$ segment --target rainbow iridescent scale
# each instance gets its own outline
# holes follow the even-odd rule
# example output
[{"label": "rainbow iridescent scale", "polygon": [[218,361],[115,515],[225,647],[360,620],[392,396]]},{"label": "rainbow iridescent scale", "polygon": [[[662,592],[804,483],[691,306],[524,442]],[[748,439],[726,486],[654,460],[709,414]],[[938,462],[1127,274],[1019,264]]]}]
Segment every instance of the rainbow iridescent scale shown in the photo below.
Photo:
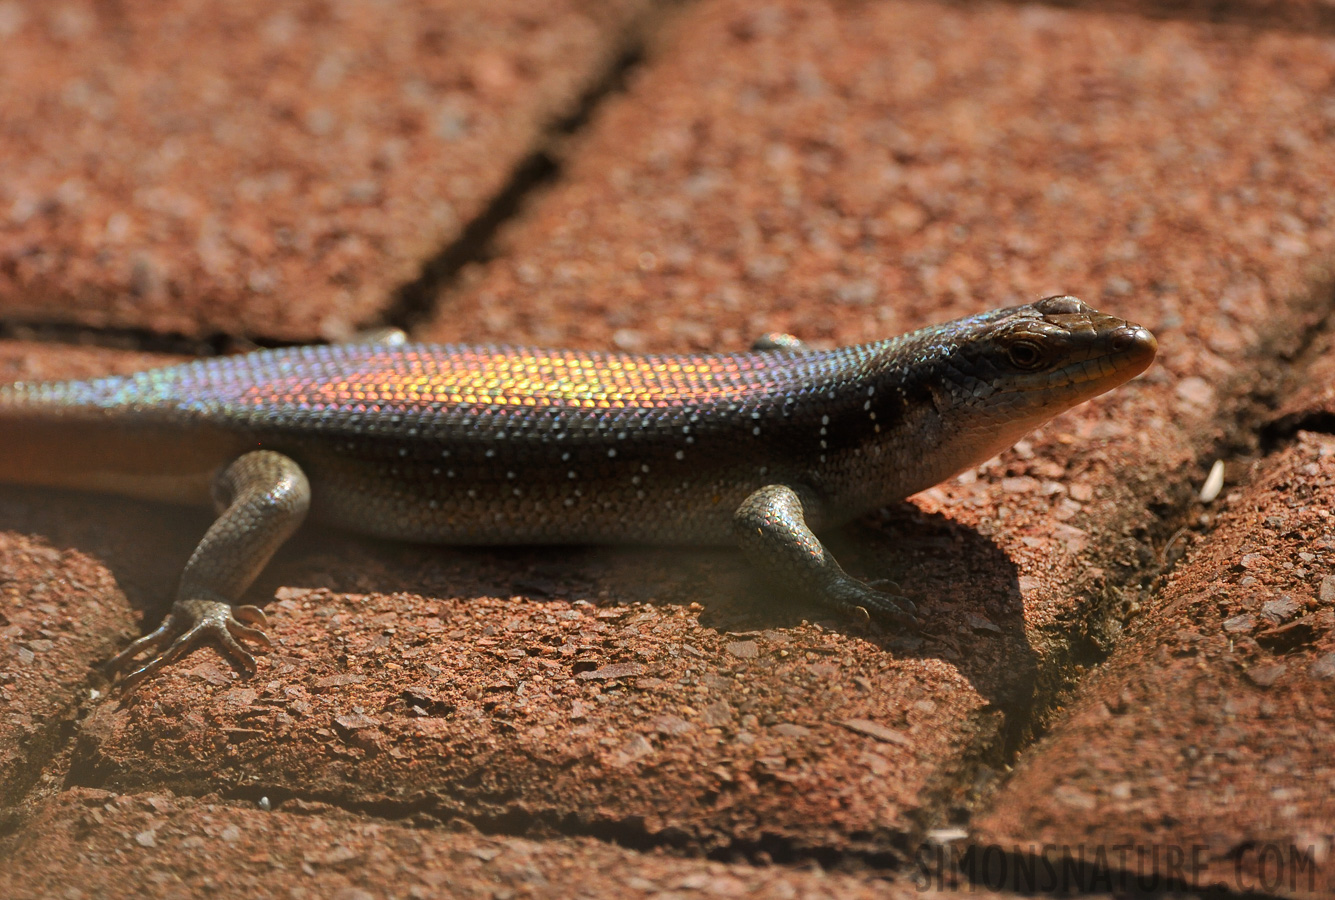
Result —
[{"label": "rainbow iridescent scale", "polygon": [[545,411],[595,419],[610,411],[657,412],[656,419],[705,408],[737,409],[764,405],[782,397],[796,397],[858,376],[872,349],[850,348],[828,351],[646,356],[495,346],[410,345],[393,349],[370,345],[341,345],[330,347],[303,347],[198,362],[136,375],[66,386],[86,394],[65,399],[110,407],[168,408],[210,415],[225,413],[243,420],[259,414],[271,420],[284,418],[436,415],[493,417]]},{"label": "rainbow iridescent scale", "polygon": [[297,373],[265,388],[252,387],[237,399],[259,405],[290,404],[314,409],[327,408],[369,409],[390,407],[455,406],[511,406],[607,409],[680,406],[732,397],[773,386],[772,368],[743,357],[649,358],[619,357],[596,358],[573,353],[547,354],[536,351],[476,350],[471,348],[448,355],[413,349],[391,361],[371,356],[338,373]]}]

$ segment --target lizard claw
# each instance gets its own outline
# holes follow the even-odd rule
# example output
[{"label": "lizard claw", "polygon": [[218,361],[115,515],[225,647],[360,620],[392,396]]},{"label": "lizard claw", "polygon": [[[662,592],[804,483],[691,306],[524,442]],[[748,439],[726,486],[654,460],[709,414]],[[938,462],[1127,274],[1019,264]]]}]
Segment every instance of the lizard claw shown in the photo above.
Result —
[{"label": "lizard claw", "polygon": [[912,628],[917,627],[919,622],[915,614],[917,610],[916,605],[906,597],[886,592],[876,591],[872,597],[864,598],[865,605],[858,606],[858,610],[869,617]]},{"label": "lizard claw", "polygon": [[242,623],[248,622],[267,627],[267,620],[262,611],[252,605],[234,609],[226,601],[194,598],[176,601],[170,613],[156,630],[134,641],[105,665],[110,674],[124,668],[143,651],[150,650],[150,657],[146,663],[126,675],[122,685],[128,689],[178,659],[205,639],[214,638],[225,652],[251,673],[255,671],[255,658],[236,639],[243,638],[269,648],[274,646],[263,630]]},{"label": "lizard claw", "polygon": [[264,628],[268,628],[268,621],[266,616],[262,609],[252,605],[242,605],[233,609],[233,613],[236,619],[247,624],[257,625]]},{"label": "lizard claw", "polygon": [[[913,602],[895,591],[881,589],[879,585],[888,582],[875,582],[867,584],[847,578],[840,581],[836,598],[840,606],[856,615],[864,623],[875,620],[912,628],[919,624],[915,615],[917,608]],[[899,586],[891,584],[895,589]]]}]

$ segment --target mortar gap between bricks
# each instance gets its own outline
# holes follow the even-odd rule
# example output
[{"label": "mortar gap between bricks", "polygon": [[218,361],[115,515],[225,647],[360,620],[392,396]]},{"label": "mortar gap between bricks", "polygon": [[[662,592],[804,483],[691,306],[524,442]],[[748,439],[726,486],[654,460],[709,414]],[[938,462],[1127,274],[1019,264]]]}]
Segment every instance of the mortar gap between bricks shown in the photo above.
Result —
[{"label": "mortar gap between bricks", "polygon": [[258,348],[261,343],[219,333],[204,336],[158,332],[143,328],[119,327],[99,327],[70,322],[54,322],[19,319],[0,319],[0,339],[26,342],[198,357],[211,357]]},{"label": "mortar gap between bricks", "polygon": [[[18,767],[16,774],[5,782],[0,782],[0,807],[7,806],[17,809],[41,792],[43,783],[60,780],[61,769],[65,768],[70,746],[76,737],[79,723],[87,711],[75,698],[36,730],[20,751],[25,755],[24,765]],[[4,821],[0,816],[0,837],[4,834]],[[86,685],[83,696],[87,696]]]},{"label": "mortar gap between bricks", "polygon": [[596,112],[608,98],[623,92],[633,71],[645,61],[647,22],[636,22],[623,37],[621,47],[606,70],[590,84],[571,110],[548,125],[536,142],[535,149],[514,168],[505,184],[456,238],[423,264],[417,278],[394,291],[382,323],[409,332],[435,315],[467,267],[493,260],[495,239],[501,229],[521,214],[530,200],[561,177],[565,147],[569,140],[586,129]]},{"label": "mortar gap between bricks", "polygon": [[[98,704],[107,700],[109,684],[95,661],[90,664],[86,678],[80,683],[70,685],[67,702],[47,717],[23,745],[24,765],[19,768],[15,776],[6,781],[0,781],[0,810],[24,808],[36,800],[76,785],[74,773],[79,759],[78,747],[84,721]],[[0,836],[4,835],[4,813],[0,811]]]},{"label": "mortar gap between bricks", "polygon": [[[1140,608],[1151,605],[1158,583],[1177,558],[1167,558],[1166,550],[1196,511],[1196,464],[1187,468],[1169,489],[1170,501],[1158,505],[1145,498],[1129,498],[1147,506],[1151,521],[1127,537],[1141,549],[1139,563],[1129,567],[1111,565],[1107,559],[1092,559],[1107,575],[1102,584],[1073,584],[1075,617],[1051,629],[1046,636],[1054,650],[1045,664],[1035,669],[1032,693],[1014,703],[997,705],[1005,717],[997,748],[984,747],[964,761],[964,771],[975,771],[979,765],[1009,769],[1050,731],[1059,713],[1088,678],[1113,652],[1123,629]],[[983,800],[977,797],[957,805],[966,815],[938,816],[939,820],[967,826],[968,816]],[[1003,777],[974,793],[988,795],[1007,780]]]},{"label": "mortar gap between bricks", "polygon": [[[503,837],[540,841],[574,838],[592,839],[638,853],[661,852],[683,859],[705,859],[739,865],[791,865],[814,864],[825,870],[852,870],[899,875],[905,873],[912,858],[908,835],[878,848],[804,845],[777,835],[765,835],[756,840],[741,841],[690,835],[681,829],[668,828],[652,834],[639,814],[615,818],[532,810],[500,801],[489,813],[469,810],[432,791],[404,800],[381,799],[362,801],[350,800],[345,794],[248,785],[220,791],[223,798],[258,806],[261,799],[267,797],[274,810],[319,815],[319,810],[283,809],[286,803],[320,804],[341,811],[419,827],[471,832],[487,837]],[[207,796],[217,789],[202,785],[199,791],[170,787],[179,796]]]},{"label": "mortar gap between bricks", "polygon": [[1283,397],[1311,383],[1310,370],[1324,355],[1335,354],[1335,283],[1327,288],[1326,314],[1318,323],[1303,333],[1296,349],[1285,355],[1289,372],[1276,380],[1267,393],[1258,396],[1258,450],[1263,455],[1274,454],[1293,442],[1299,431],[1335,434],[1335,398],[1328,409],[1299,410],[1279,416]]},{"label": "mortar gap between bricks", "polygon": [[[1125,2],[1102,3],[1089,0],[1039,0],[1039,5],[1078,12],[1113,13],[1156,21],[1174,21],[1197,22],[1224,26],[1245,27],[1250,30],[1307,34],[1335,34],[1335,8],[1313,5],[1287,4],[1253,4],[1242,2],[1187,0],[1163,0],[1153,5]],[[1029,6],[1028,0],[1003,0],[1012,5]],[[958,0],[945,0],[955,6]]]},{"label": "mortar gap between bricks", "polygon": [[1267,454],[1275,452],[1283,445],[1291,442],[1298,432],[1303,431],[1330,434],[1335,434],[1335,411],[1319,411],[1284,419],[1274,425],[1268,426],[1263,433],[1264,444]]}]

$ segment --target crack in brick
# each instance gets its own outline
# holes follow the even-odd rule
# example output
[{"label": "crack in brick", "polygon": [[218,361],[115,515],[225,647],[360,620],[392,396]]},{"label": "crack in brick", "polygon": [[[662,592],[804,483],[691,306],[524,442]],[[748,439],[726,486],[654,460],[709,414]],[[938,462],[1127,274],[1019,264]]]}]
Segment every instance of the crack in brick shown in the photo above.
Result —
[{"label": "crack in brick", "polygon": [[623,91],[633,72],[644,62],[647,34],[652,30],[650,17],[630,24],[610,64],[575,102],[572,110],[547,126],[530,154],[516,165],[507,181],[478,215],[465,226],[459,236],[423,263],[419,277],[397,289],[382,319],[387,325],[409,331],[438,314],[450,290],[468,266],[493,259],[495,237],[506,224],[518,217],[538,193],[561,178],[565,143],[586,129],[596,111],[610,98]]},{"label": "crack in brick", "polygon": [[[684,858],[759,865],[815,863],[825,869],[853,865],[886,872],[903,872],[912,858],[912,848],[902,835],[888,850],[884,843],[868,841],[864,849],[803,844],[778,834],[767,834],[756,840],[719,840],[672,827],[652,831],[643,816],[582,815],[531,809],[510,801],[498,802],[490,812],[479,812],[434,793],[424,793],[407,800],[378,799],[358,801],[336,792],[300,791],[280,787],[249,785],[220,793],[224,798],[244,802],[288,812],[319,814],[318,805],[389,821],[408,821],[421,826],[472,830],[490,837],[512,837],[534,840],[564,838],[590,838],[637,852],[665,852]],[[178,796],[210,796],[208,789],[195,794],[177,790]]]},{"label": "crack in brick", "polygon": [[[1120,0],[1110,3],[1085,0],[1042,0],[1041,5],[1062,9],[1115,12],[1157,20],[1199,22],[1243,26],[1250,29],[1309,34],[1314,33],[1335,34],[1335,8],[1314,4],[1258,3],[1238,2],[1234,0],[1163,0],[1153,5]],[[1006,0],[1017,5],[1031,5],[1025,0]]]}]

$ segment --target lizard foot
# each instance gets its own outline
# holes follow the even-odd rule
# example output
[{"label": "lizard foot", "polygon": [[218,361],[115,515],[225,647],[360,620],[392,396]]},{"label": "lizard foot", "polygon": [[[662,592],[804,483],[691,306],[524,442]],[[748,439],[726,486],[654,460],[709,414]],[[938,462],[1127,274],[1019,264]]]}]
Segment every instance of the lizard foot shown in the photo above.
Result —
[{"label": "lizard foot", "polygon": [[134,641],[105,665],[110,674],[127,667],[143,650],[151,650],[148,662],[127,674],[122,683],[124,687],[131,687],[179,658],[202,641],[209,638],[215,638],[225,652],[250,672],[255,671],[255,658],[236,639],[244,638],[269,648],[274,646],[261,628],[267,627],[267,619],[259,608],[247,605],[233,608],[227,601],[194,598],[177,600],[169,614],[156,630]]},{"label": "lizard foot", "polygon": [[[917,608],[912,601],[898,593],[900,587],[893,582],[880,581],[866,584],[846,576],[830,592],[830,598],[836,605],[852,612],[866,621],[877,620],[905,627],[916,627],[919,623],[915,615]],[[890,590],[880,589],[882,584],[886,585]]]}]

